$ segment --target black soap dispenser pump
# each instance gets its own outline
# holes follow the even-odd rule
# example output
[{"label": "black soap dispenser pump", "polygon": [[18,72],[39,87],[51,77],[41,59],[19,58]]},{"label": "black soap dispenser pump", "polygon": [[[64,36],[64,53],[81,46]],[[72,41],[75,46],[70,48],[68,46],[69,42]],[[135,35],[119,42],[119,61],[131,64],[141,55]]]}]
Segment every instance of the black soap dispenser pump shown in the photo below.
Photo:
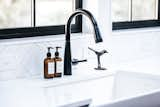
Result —
[{"label": "black soap dispenser pump", "polygon": [[48,47],[47,58],[51,58],[51,54],[50,50],[54,48],[51,47]]},{"label": "black soap dispenser pump", "polygon": [[59,56],[59,52],[58,49],[62,48],[60,47],[56,47],[55,58],[58,58],[56,59],[60,58],[61,59]]}]

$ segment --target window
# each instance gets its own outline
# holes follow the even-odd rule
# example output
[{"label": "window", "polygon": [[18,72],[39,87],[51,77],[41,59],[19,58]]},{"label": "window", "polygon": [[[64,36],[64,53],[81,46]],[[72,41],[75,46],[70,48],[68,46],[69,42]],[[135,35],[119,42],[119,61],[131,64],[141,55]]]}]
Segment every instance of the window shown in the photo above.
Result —
[{"label": "window", "polygon": [[123,2],[120,0],[112,0],[112,14],[113,30],[121,29],[136,28],[145,27],[160,26],[160,11],[159,2],[160,0],[123,0]]},{"label": "window", "polygon": [[[40,36],[51,35],[58,34],[62,34],[64,33],[65,25],[67,21],[68,18],[76,8],[82,8],[82,1],[80,0],[0,0],[0,39],[17,38],[25,37]],[[72,25],[72,32],[80,32],[82,31],[81,24],[82,19],[81,16],[80,16],[75,19],[75,20]]]}]

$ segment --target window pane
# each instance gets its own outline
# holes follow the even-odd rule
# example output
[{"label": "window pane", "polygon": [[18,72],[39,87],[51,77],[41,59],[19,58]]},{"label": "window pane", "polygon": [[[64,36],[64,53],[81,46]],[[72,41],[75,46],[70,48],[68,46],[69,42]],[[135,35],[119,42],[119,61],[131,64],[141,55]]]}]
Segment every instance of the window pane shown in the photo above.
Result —
[{"label": "window pane", "polygon": [[40,26],[53,25],[64,25],[66,22],[69,16],[73,11],[74,7],[74,0],[36,0],[36,26]]},{"label": "window pane", "polygon": [[112,0],[112,21],[115,22],[125,21],[129,21],[130,18],[129,14],[130,16],[130,4],[129,6],[130,0]]},{"label": "window pane", "polygon": [[133,5],[132,6],[133,11],[132,12],[132,20],[146,20],[157,19],[157,15],[158,11],[157,13],[158,9],[158,0],[132,0]]},{"label": "window pane", "polygon": [[31,0],[0,0],[0,27],[1,29],[8,28],[27,27],[31,26]]}]

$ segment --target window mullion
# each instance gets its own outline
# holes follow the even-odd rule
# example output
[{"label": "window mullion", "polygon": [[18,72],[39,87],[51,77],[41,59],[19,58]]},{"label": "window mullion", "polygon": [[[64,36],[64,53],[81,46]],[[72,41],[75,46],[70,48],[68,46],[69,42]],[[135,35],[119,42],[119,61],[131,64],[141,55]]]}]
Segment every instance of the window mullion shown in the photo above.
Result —
[{"label": "window mullion", "polygon": [[33,25],[35,28],[36,24],[36,0],[33,0]]},{"label": "window mullion", "polygon": [[34,27],[35,27],[36,23],[35,19],[36,17],[35,11],[36,13],[35,9],[36,3],[35,5],[36,1],[35,0],[31,0],[31,26]]},{"label": "window mullion", "polygon": [[133,9],[132,8],[133,4],[132,0],[129,0],[129,21],[132,21],[133,17],[132,19],[133,13]]},{"label": "window mullion", "polygon": [[160,20],[160,0],[158,0],[158,20]]}]

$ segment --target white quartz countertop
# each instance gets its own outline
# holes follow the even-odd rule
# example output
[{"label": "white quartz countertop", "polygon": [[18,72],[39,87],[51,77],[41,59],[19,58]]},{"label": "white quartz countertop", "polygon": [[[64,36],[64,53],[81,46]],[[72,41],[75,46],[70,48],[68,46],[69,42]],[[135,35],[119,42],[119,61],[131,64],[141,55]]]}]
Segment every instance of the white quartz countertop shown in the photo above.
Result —
[{"label": "white quartz countertop", "polygon": [[[82,95],[80,91],[76,91],[78,90],[82,90],[78,87],[84,88],[85,87],[81,84],[94,80],[95,81],[101,78],[105,78],[106,77],[114,74],[116,70],[122,70],[134,72],[140,72],[152,74],[160,75],[160,57],[151,57],[153,58],[148,58],[128,63],[126,63],[116,66],[116,65],[108,67],[107,66],[108,70],[104,71],[97,71],[93,69],[95,65],[94,66],[88,65],[88,63],[79,64],[76,68],[74,66],[72,73],[74,74],[71,76],[63,76],[62,78],[48,79],[43,79],[43,76],[32,77],[20,79],[11,80],[7,81],[1,81],[0,84],[0,107],[56,107],[60,107],[64,105],[91,99],[89,96],[85,96],[85,94]],[[71,94],[65,93],[66,90],[71,89],[72,89],[72,84],[77,84],[77,85],[74,90],[68,90],[72,93]],[[94,89],[95,91],[96,89],[96,85]],[[67,85],[69,85],[69,89],[68,87]],[[100,91],[102,90],[98,90],[96,91]],[[106,102],[101,102],[104,103]]]},{"label": "white quartz countertop", "polygon": [[0,81],[0,86],[22,86],[37,87],[35,88],[40,87],[44,87],[42,88],[49,87],[58,86],[70,84],[75,83],[86,81],[92,80],[96,79],[101,78],[112,75],[114,72],[114,71],[110,69],[108,70],[101,70],[103,71],[96,70],[93,68],[95,67],[90,64],[86,63],[82,63],[77,66],[73,66],[72,69],[72,75],[64,76],[64,75],[61,77],[60,78],[46,79],[43,78],[43,75],[39,76],[35,76],[31,77],[17,79],[5,81]]},{"label": "white quartz countertop", "polygon": [[[74,67],[73,66],[72,76],[64,76],[60,78],[48,79],[44,79],[43,76],[38,76],[26,78],[11,80],[5,81],[1,81],[0,84],[0,107],[63,107],[64,105],[71,104],[78,102],[80,103],[84,101],[89,101],[92,99],[88,96],[86,96],[82,95],[80,91],[78,92],[79,89],[72,89],[72,84],[78,84],[77,88],[78,87],[82,88],[84,87],[80,84],[87,82],[85,81],[89,81],[105,77],[113,74],[114,73],[110,70],[102,71],[96,71],[93,66],[88,65],[88,63],[84,63]],[[65,93],[65,91],[71,93]]]}]

